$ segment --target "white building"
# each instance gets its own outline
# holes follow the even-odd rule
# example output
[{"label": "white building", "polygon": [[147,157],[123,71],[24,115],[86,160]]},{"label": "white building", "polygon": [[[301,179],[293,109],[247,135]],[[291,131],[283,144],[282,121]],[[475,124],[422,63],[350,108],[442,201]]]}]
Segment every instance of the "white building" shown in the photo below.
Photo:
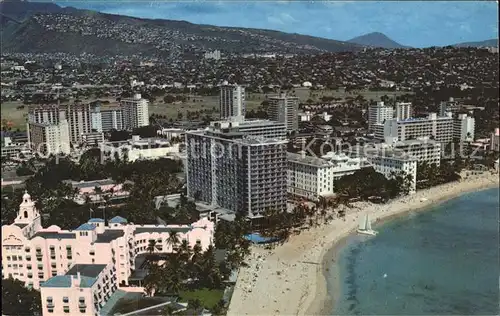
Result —
[{"label": "white building", "polygon": [[405,120],[399,120],[394,119],[386,120],[381,130],[381,123],[376,126],[380,128],[375,128],[375,139],[384,140],[389,137],[393,137],[401,141],[426,137],[430,138],[442,143],[448,143],[453,141],[454,133],[454,128],[453,119],[450,112],[447,117],[437,117],[436,113],[430,113],[427,118],[412,118]]},{"label": "white building", "polygon": [[394,150],[398,151],[402,151],[411,157],[414,157],[419,162],[427,162],[429,165],[432,164],[440,165],[441,157],[441,150],[442,144],[436,141],[425,138],[418,139],[402,141],[398,141],[390,145]]},{"label": "white building", "polygon": [[134,135],[131,140],[118,142],[105,142],[101,144],[101,152],[110,159],[114,159],[117,153],[120,159],[124,159],[126,157],[129,162],[132,162],[139,159],[148,160],[163,158],[176,158],[179,153],[179,144],[172,144],[167,140],[160,138],[154,138],[140,139],[139,135]]},{"label": "white building", "polygon": [[490,150],[497,152],[499,152],[500,150],[500,128],[495,128],[494,132],[491,134],[490,141]]},{"label": "white building", "polygon": [[142,98],[140,94],[135,94],[132,99],[121,99],[121,105],[123,120],[124,129],[129,130],[140,127],[149,125],[149,119],[148,100]]},{"label": "white building", "polygon": [[341,155],[331,152],[321,158],[314,157],[301,154],[287,153],[288,168],[287,171],[287,190],[289,195],[296,198],[302,198],[310,200],[316,200],[321,196],[325,196],[334,194],[334,181],[339,179],[343,176],[348,175],[353,173],[361,168],[359,158],[350,158],[344,155]]},{"label": "white building", "polygon": [[307,122],[311,121],[312,117],[316,114],[309,111],[305,111],[298,114],[298,116],[301,122]]},{"label": "white building", "polygon": [[387,179],[391,179],[394,174],[402,174],[411,175],[412,180],[410,188],[410,193],[416,192],[417,161],[417,158],[411,156],[402,151],[387,149],[378,150],[367,155],[366,157],[370,165],[374,168],[376,172],[382,173]]},{"label": "white building", "polygon": [[332,117],[332,115],[327,113],[328,112],[321,112],[323,113],[319,114],[319,118],[320,117],[326,122],[330,121]]},{"label": "white building", "polygon": [[29,144],[23,143],[13,143],[11,137],[4,137],[3,140],[1,148],[1,156],[2,158],[7,157],[17,157],[21,154],[25,156],[25,157],[31,155],[31,150],[28,145]]},{"label": "white building", "polygon": [[471,117],[466,114],[459,114],[454,120],[454,138],[460,141],[470,142],[474,140],[475,126],[475,118]]},{"label": "white building", "polygon": [[396,105],[396,119],[399,120],[404,120],[408,119],[412,117],[412,104],[409,102],[397,102]]},{"label": "white building", "polygon": [[36,153],[40,155],[47,155],[53,154],[55,155],[60,153],[65,154],[69,154],[71,149],[69,131],[69,125],[64,114],[63,110],[60,114],[59,123],[55,124],[47,123],[28,123],[28,143],[30,148]]},{"label": "white building", "polygon": [[218,50],[216,50],[212,52],[207,52],[204,54],[204,58],[206,59],[210,59],[219,60],[221,59],[221,52]]},{"label": "white building", "polygon": [[230,119],[238,121],[243,121],[246,113],[245,96],[245,88],[236,84],[230,86],[225,80],[220,88],[220,98],[219,102],[220,110],[220,116],[222,120]]},{"label": "white building", "polygon": [[162,128],[162,129],[157,131],[157,134],[163,136],[168,140],[170,140],[173,138],[179,138],[184,136],[185,132],[185,130],[177,128]]},{"label": "white building", "polygon": [[269,119],[276,122],[285,123],[287,131],[294,131],[298,130],[298,105],[299,101],[297,97],[290,97],[283,93],[281,95],[269,98],[269,104],[268,111]]},{"label": "white building", "polygon": [[382,102],[377,102],[376,104],[372,105],[369,106],[368,116],[368,120],[369,130],[375,131],[374,126],[374,125],[379,124],[383,124],[386,120],[390,120],[393,119],[394,115],[394,110],[392,106],[386,105]]}]

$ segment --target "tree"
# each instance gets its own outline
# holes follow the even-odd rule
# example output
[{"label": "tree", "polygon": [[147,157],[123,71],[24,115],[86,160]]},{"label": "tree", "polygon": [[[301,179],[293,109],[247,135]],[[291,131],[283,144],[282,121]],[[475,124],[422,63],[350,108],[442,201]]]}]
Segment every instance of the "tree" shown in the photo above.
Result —
[{"label": "tree", "polygon": [[19,316],[30,315],[42,315],[41,301],[41,297],[38,291],[25,287],[24,282],[12,278],[2,279],[2,314],[5,315]]},{"label": "tree", "polygon": [[156,247],[156,240],[149,240],[148,246],[147,247],[147,251],[151,254],[155,251]]},{"label": "tree", "polygon": [[177,231],[170,231],[167,240],[167,244],[171,246],[173,251],[174,250],[175,250],[177,246],[178,243],[179,245],[179,235]]}]

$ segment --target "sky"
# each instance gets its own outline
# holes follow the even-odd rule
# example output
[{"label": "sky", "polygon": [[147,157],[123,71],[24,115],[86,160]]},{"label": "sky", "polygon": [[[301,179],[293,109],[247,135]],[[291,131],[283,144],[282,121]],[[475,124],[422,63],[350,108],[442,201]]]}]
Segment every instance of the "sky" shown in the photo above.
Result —
[{"label": "sky", "polygon": [[144,18],[182,20],[200,24],[270,29],[340,40],[348,40],[357,36],[372,32],[381,32],[401,44],[414,47],[442,46],[465,42],[498,38],[498,7],[495,1],[349,1],[322,2],[316,1],[240,1],[236,0],[230,1],[203,0],[193,1],[163,1],[95,0],[55,1],[62,6],[70,6],[103,12]]}]

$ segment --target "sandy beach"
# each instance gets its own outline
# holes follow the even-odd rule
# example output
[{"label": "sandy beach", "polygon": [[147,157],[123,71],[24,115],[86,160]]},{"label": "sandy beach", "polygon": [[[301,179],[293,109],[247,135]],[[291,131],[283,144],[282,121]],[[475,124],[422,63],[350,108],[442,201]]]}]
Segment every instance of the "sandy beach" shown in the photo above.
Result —
[{"label": "sandy beach", "polygon": [[355,207],[346,211],[345,219],[336,219],[328,223],[292,236],[288,242],[271,250],[267,250],[261,247],[253,247],[251,256],[245,261],[250,265],[240,269],[238,280],[229,306],[228,315],[321,315],[324,309],[325,303],[329,301],[325,278],[323,274],[323,261],[326,254],[341,240],[356,230],[361,216],[368,212],[372,220],[378,221],[409,212],[425,209],[440,202],[453,198],[465,193],[499,186],[498,174],[485,173],[480,176],[431,188],[393,201],[387,204],[379,205],[367,203],[356,203]]}]

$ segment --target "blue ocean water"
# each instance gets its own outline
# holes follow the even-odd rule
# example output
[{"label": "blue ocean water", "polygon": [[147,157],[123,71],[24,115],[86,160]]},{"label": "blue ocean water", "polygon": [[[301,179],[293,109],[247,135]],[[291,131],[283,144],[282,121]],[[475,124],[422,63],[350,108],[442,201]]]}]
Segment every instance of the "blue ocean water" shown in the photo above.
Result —
[{"label": "blue ocean water", "polygon": [[[435,210],[409,214],[377,227],[379,234],[375,237],[352,236],[348,238],[346,245],[339,250],[337,262],[338,266],[340,292],[337,297],[332,315],[499,315],[499,236],[499,189],[491,189],[467,194],[434,207]],[[329,292],[332,293],[334,286],[331,275],[327,275]],[[337,269],[329,269],[331,274]]]}]

